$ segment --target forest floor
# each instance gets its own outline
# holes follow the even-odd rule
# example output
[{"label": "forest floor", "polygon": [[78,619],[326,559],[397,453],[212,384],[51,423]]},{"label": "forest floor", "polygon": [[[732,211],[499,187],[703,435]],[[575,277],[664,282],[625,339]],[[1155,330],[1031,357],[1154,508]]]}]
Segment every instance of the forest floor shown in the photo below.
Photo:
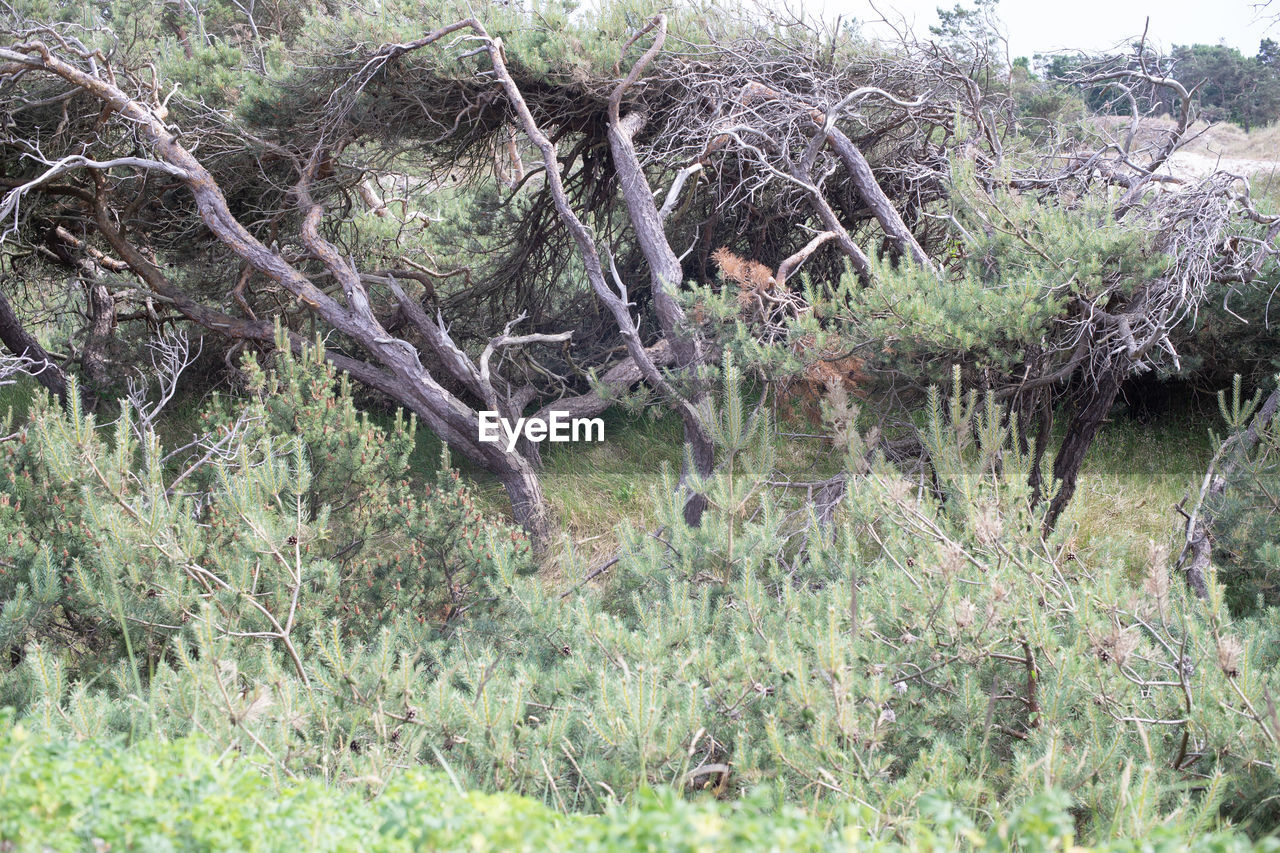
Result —
[{"label": "forest floor", "polygon": [[[1197,491],[1213,450],[1208,430],[1218,427],[1216,417],[1188,410],[1171,413],[1145,424],[1121,412],[1101,430],[1086,458],[1075,495],[1059,526],[1073,538],[1075,553],[1095,564],[1111,563],[1131,572],[1144,571],[1152,543],[1166,546],[1176,555],[1180,544],[1176,504]],[[597,565],[615,554],[623,524],[639,528],[655,526],[650,495],[661,490],[663,466],[678,473],[681,449],[680,425],[673,417],[656,420],[614,418],[606,427],[606,443],[592,446],[559,445],[545,454],[543,486],[558,516],[563,532],[558,556],[548,566],[549,579],[556,580],[571,565]],[[837,472],[839,461],[827,444],[783,427],[777,440],[777,464],[781,475],[796,480],[818,480]],[[505,513],[505,496],[497,482],[475,471],[465,471],[493,512]]]}]

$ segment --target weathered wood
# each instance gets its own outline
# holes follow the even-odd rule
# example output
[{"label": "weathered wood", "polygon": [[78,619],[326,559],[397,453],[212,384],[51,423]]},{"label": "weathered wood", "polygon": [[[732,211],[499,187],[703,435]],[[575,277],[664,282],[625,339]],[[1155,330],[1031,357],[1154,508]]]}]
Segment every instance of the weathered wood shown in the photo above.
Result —
[{"label": "weathered wood", "polygon": [[879,185],[867,160],[855,144],[839,128],[828,122],[824,130],[826,137],[844,164],[859,195],[871,211],[885,232],[896,244],[903,253],[913,259],[916,264],[933,272],[937,272],[928,256],[906,225],[897,209]]},{"label": "weathered wood", "polygon": [[[690,375],[703,361],[703,355],[674,293],[683,283],[683,266],[666,236],[662,217],[654,200],[655,196],[633,144],[634,135],[644,125],[644,114],[636,110],[622,117],[620,110],[622,98],[663,46],[666,35],[666,16],[659,14],[648,27],[655,33],[654,41],[610,96],[607,134],[621,192],[631,226],[650,271],[652,299],[664,336],[670,347],[675,367]],[[706,392],[691,382],[690,387],[680,399],[670,399],[682,418],[685,442],[694,471],[700,478],[709,476],[714,466],[714,446],[700,413],[700,404]],[[691,493],[685,507],[685,520],[696,527],[706,506],[705,496]],[[633,352],[633,359],[639,367],[639,360]],[[691,472],[684,471],[682,481]]]},{"label": "weathered wood", "polygon": [[115,301],[104,283],[95,277],[85,276],[83,280],[88,304],[90,322],[86,332],[80,360],[81,367],[95,397],[110,387],[112,379],[108,353],[116,325]]},{"label": "weathered wood", "polygon": [[[631,357],[627,357],[604,373],[599,379],[600,389],[581,395],[563,398],[548,404],[540,409],[533,417],[548,419],[552,412],[565,412],[571,417],[591,417],[602,413],[613,405],[613,398],[627,391],[643,380],[643,372]],[[674,355],[668,341],[664,340],[644,350],[655,365],[668,366],[674,363]]]},{"label": "weathered wood", "polygon": [[[215,237],[249,265],[281,286],[332,327],[358,343],[376,359],[378,366],[347,358],[332,360],[360,372],[352,375],[378,388],[412,411],[449,444],[497,476],[509,493],[515,518],[538,544],[546,544],[550,531],[549,509],[532,465],[518,453],[506,451],[501,443],[479,442],[478,414],[440,385],[422,365],[413,346],[387,333],[372,312],[358,272],[318,231],[324,209],[312,200],[307,188],[311,169],[305,171],[295,190],[303,215],[302,240],[345,290],[346,306],[327,294],[278,253],[265,246],[232,215],[220,187],[201,163],[181,144],[158,115],[105,78],[66,62],[38,41],[0,50],[0,60],[51,73],[91,93],[127,121],[194,196],[200,217]],[[154,289],[172,297],[180,312],[204,326],[237,337],[263,339],[266,323],[235,319],[197,303],[170,285],[152,262],[120,236],[118,230],[109,227],[103,231],[121,258]],[[106,194],[99,185],[95,210],[100,229],[111,220],[104,212]],[[479,27],[473,20],[465,25]]]},{"label": "weathered wood", "polygon": [[[564,185],[559,157],[555,145],[539,126],[507,67],[501,40],[491,38],[478,21],[471,25],[486,41],[494,73],[524,131],[541,156],[545,168],[544,175],[557,215],[572,237],[592,289],[614,318],[630,356],[647,382],[658,391],[681,417],[686,429],[686,441],[693,435],[692,454],[696,470],[709,472],[713,463],[713,448],[703,428],[699,427],[699,413],[690,400],[670,383],[644,349],[624,291],[615,292],[607,279],[594,235],[573,209]],[[680,279],[678,258],[673,267],[669,258],[656,241],[653,225],[661,229],[661,220],[654,206],[651,219],[646,215],[641,217],[637,233],[649,241],[653,257],[648,257],[655,280],[663,284]],[[685,519],[696,525],[705,504],[705,498],[694,494],[686,504]],[[610,122],[610,139],[620,141],[625,161],[628,129],[619,118]],[[676,313],[679,305],[667,301],[659,316],[674,329],[682,316]],[[660,14],[650,26],[665,27],[665,17]],[[677,337],[671,340],[673,347],[691,346]],[[627,79],[634,79],[643,67],[639,62]],[[630,200],[638,202],[634,182]],[[655,308],[662,296],[655,290]],[[646,55],[650,56],[656,51],[652,46]],[[651,194],[647,201],[653,206]]]},{"label": "weathered wood", "polygon": [[40,383],[55,395],[64,406],[67,402],[68,384],[65,372],[22,324],[4,293],[0,291],[0,341],[15,355],[29,359],[33,362],[31,372]]}]

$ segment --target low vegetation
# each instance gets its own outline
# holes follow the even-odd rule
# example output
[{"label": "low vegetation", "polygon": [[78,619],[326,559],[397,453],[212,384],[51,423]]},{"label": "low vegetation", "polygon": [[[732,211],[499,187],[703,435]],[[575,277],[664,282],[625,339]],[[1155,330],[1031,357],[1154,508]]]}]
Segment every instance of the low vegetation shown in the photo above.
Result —
[{"label": "low vegetation", "polygon": [[[797,834],[796,849],[839,843],[844,831],[876,843],[912,844],[943,799],[959,821],[936,842],[981,844],[1021,824],[981,821],[980,814],[1030,815],[1088,844],[1144,835],[1171,821],[1185,834],[1229,820],[1255,832],[1270,824],[1274,621],[1269,612],[1233,619],[1218,583],[1202,606],[1170,574],[1166,547],[1150,545],[1140,579],[1102,548],[1086,560],[1059,533],[1045,540],[1025,482],[1027,461],[993,403],[934,394],[925,430],[944,502],[903,478],[849,433],[846,497],[824,522],[774,501],[764,483],[775,469],[767,410],[744,407],[737,370],[727,364],[715,424],[729,465],[703,486],[710,504],[701,528],[679,525],[682,509],[656,488],[650,501],[658,532],[624,531],[622,558],[594,583],[559,593],[527,569],[524,538],[473,513],[469,490],[444,467],[415,514],[402,467],[412,423],[385,432],[355,415],[348,390],[319,358],[280,356],[269,373],[247,366],[259,395],[239,410],[215,398],[205,415],[227,439],[196,471],[171,466],[144,418],[126,409],[110,428],[37,400],[22,438],[3,445],[8,491],[0,528],[16,558],[5,565],[2,637],[25,642],[0,686],[32,745],[77,741],[134,743],[113,762],[150,754],[234,756],[236,784],[318,792],[293,780],[317,777],[340,799],[353,784],[390,810],[407,783],[414,797],[448,797],[449,785],[511,792],[544,801],[548,833],[599,824],[552,821],[554,811],[626,815],[655,788],[717,797],[750,792],[760,821],[787,802],[805,803],[811,814],[769,830]],[[299,794],[297,819],[324,833],[382,833],[378,822],[322,823],[326,810]],[[400,782],[404,764],[433,766],[453,779],[415,783]],[[671,820],[734,820],[706,806]],[[211,833],[237,812],[231,812],[181,830]],[[1188,771],[1206,782],[1186,789]],[[498,826],[485,842],[502,846]]]},{"label": "low vegetation", "polygon": [[443,773],[405,772],[372,799],[354,788],[291,780],[274,785],[243,763],[219,761],[207,744],[195,739],[122,747],[102,742],[42,741],[20,727],[6,728],[0,739],[5,759],[0,766],[0,832],[11,848],[69,852],[90,849],[236,849],[263,853],[295,850],[301,845],[316,851],[412,851],[465,849],[479,853],[540,850],[641,851],[660,850],[694,853],[711,849],[768,847],[779,852],[841,850],[889,851],[1004,850],[1014,838],[1024,851],[1191,851],[1222,852],[1275,849],[1275,844],[1252,845],[1237,832],[1202,832],[1189,843],[1174,827],[1155,827],[1141,842],[1115,841],[1095,847],[1073,846],[1072,820],[1065,797],[1043,794],[983,829],[942,798],[923,797],[920,819],[901,828],[898,842],[873,838],[861,829],[856,807],[842,820],[820,821],[793,807],[774,809],[758,798],[727,804],[688,801],[671,791],[642,791],[627,805],[615,805],[599,816],[566,816],[538,802],[514,795],[460,791]]},{"label": "low vegetation", "polygon": [[[1005,62],[990,0],[942,12],[930,40],[869,41],[855,25],[716,4],[383,2],[374,12],[327,2],[22,3],[0,17],[0,686],[0,853],[12,849],[799,849],[1241,850],[1280,848],[1280,536],[1280,352],[1271,317],[1280,259],[1280,205],[1257,154],[1275,134],[1273,44],[1254,58],[1196,46],[1161,55],[1144,36],[1122,54]],[[484,441],[485,423],[600,417],[606,440],[578,445]]]}]

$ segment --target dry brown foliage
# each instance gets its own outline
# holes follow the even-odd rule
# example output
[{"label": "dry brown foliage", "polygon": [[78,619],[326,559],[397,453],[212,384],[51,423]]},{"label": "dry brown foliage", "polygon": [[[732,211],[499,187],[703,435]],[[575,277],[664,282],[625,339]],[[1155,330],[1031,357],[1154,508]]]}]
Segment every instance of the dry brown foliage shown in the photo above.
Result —
[{"label": "dry brown foliage", "polygon": [[[865,361],[859,357],[815,350],[812,335],[799,337],[792,345],[792,350],[806,362],[805,373],[801,378],[782,383],[778,390],[782,399],[797,402],[807,420],[817,423],[822,420],[822,401],[837,393],[864,399],[869,376],[864,371]],[[770,325],[803,307],[802,299],[784,284],[780,285],[772,271],[762,263],[741,257],[722,246],[711,255],[724,280],[738,286],[737,300],[745,319],[754,323]]]}]

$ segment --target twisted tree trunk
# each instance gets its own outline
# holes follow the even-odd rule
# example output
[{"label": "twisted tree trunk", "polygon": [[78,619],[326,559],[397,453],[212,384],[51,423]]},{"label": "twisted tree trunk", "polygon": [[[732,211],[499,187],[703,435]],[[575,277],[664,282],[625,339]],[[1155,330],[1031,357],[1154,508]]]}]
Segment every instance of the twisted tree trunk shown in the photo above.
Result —
[{"label": "twisted tree trunk", "polygon": [[1256,446],[1263,431],[1269,428],[1272,421],[1280,411],[1280,388],[1274,389],[1251,419],[1248,428],[1225,441],[1211,462],[1192,513],[1186,516],[1185,542],[1175,567],[1184,573],[1187,584],[1201,600],[1208,598],[1207,573],[1212,555],[1211,533],[1214,520],[1213,510],[1205,503],[1225,493],[1244,456]]},{"label": "twisted tree trunk", "polygon": [[85,277],[83,281],[85,288],[90,322],[86,333],[80,360],[81,367],[93,398],[99,397],[113,384],[107,349],[111,342],[116,324],[115,301],[104,283],[93,278]]},{"label": "twisted tree trunk", "polygon": [[1054,461],[1053,476],[1061,485],[1050,503],[1044,523],[1045,533],[1051,531],[1074,494],[1080,469],[1089,448],[1112,406],[1128,371],[1128,363],[1108,368],[1097,378],[1085,397],[1075,408]]},{"label": "twisted tree trunk", "polygon": [[[151,108],[130,97],[96,66],[82,68],[55,55],[44,43],[31,42],[0,50],[0,59],[14,67],[51,73],[93,95],[126,120],[160,157],[159,161],[136,161],[136,168],[157,168],[179,178],[194,196],[201,219],[221,243],[262,274],[275,281],[329,325],[359,344],[378,361],[372,364],[348,357],[330,357],[334,364],[413,411],[448,444],[496,475],[509,492],[514,516],[540,548],[548,544],[550,511],[532,465],[526,458],[498,443],[479,441],[478,412],[450,393],[423,367],[412,345],[389,334],[373,314],[358,270],[318,231],[324,209],[310,197],[309,189],[320,151],[304,171],[294,191],[303,214],[302,241],[344,289],[345,305],[321,289],[280,254],[264,245],[234,217],[216,180],[167,127],[159,114],[163,107]],[[94,207],[99,228],[130,268],[152,288],[173,297],[178,310],[208,328],[241,337],[275,339],[271,324],[237,319],[195,302],[172,285],[152,261],[125,240],[112,223],[100,167],[81,158],[74,164],[95,169],[97,191]],[[424,45],[465,26],[479,27],[472,21],[440,29],[421,41]],[[24,352],[31,351],[30,343],[22,342]]]},{"label": "twisted tree trunk", "polygon": [[53,361],[49,354],[21,323],[4,293],[0,291],[0,341],[15,355],[29,359],[33,362],[31,372],[42,385],[53,393],[64,407],[67,403],[68,385],[66,374],[60,366]]}]

